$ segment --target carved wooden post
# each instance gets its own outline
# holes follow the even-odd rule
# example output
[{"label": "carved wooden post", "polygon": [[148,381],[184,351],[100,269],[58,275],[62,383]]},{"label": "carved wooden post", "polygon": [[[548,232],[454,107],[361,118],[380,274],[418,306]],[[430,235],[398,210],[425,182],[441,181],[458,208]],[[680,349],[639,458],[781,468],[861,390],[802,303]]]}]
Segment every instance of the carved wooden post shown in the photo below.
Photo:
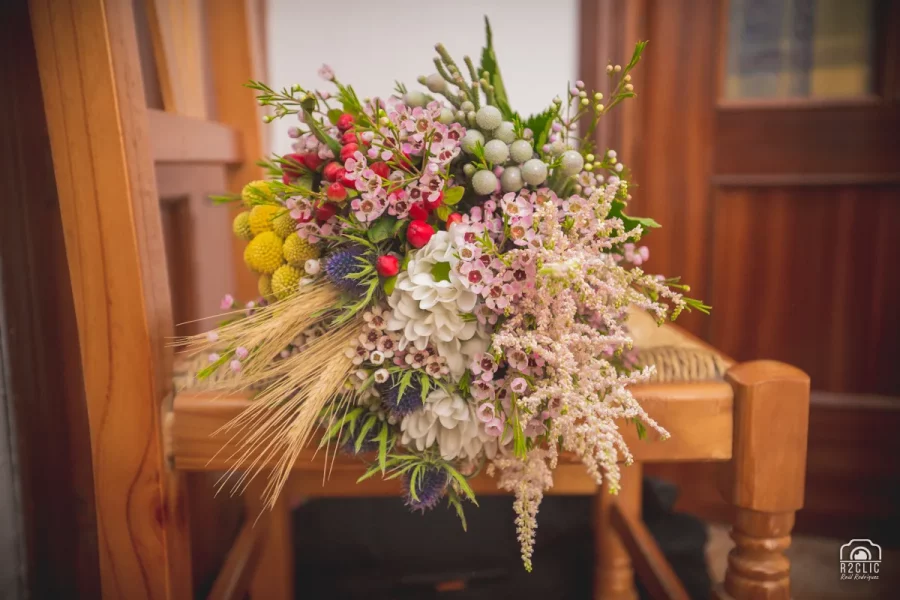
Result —
[{"label": "carved wooden post", "polygon": [[720,484],[724,497],[736,506],[736,514],[731,535],[737,545],[729,554],[725,582],[716,588],[714,596],[721,600],[781,600],[790,598],[790,564],[783,552],[789,547],[795,512],[803,506],[809,409],[809,377],[797,368],[773,361],[756,361],[737,365],[728,371],[726,378],[734,389],[734,429],[732,461],[724,466]]},{"label": "carved wooden post", "polygon": [[640,519],[641,500],[642,464],[636,463],[627,467],[623,465],[619,494],[611,495],[605,481],[593,500],[595,552],[594,598],[606,600],[636,600],[638,596],[635,588],[632,564],[626,549],[615,530],[610,520],[611,507],[616,504],[623,512]]}]

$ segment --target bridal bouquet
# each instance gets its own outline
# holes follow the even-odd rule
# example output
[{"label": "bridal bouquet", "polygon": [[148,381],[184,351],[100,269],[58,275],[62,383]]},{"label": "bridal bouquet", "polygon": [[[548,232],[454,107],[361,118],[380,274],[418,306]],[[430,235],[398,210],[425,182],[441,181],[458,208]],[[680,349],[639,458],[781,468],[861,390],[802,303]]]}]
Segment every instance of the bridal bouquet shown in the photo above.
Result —
[{"label": "bridal bouquet", "polygon": [[640,269],[648,250],[636,245],[655,221],[628,215],[628,172],[612,150],[595,151],[591,140],[599,120],[617,104],[635,95],[629,74],[641,57],[643,42],[626,65],[609,65],[609,96],[585,90],[580,80],[539,114],[523,117],[510,106],[487,27],[487,43],[477,67],[468,56],[459,65],[439,43],[434,73],[418,80],[427,91],[397,85],[394,96],[362,99],[325,65],[319,72],[335,91],[312,91],[298,85],[279,91],[251,81],[261,105],[274,109],[265,119],[296,117],[299,125],[290,129],[294,153],[265,162],[272,178],[247,184],[240,198],[246,208],[234,221],[234,235],[246,241],[245,262],[259,277],[260,299],[237,311],[218,330],[183,341],[190,350],[209,353],[210,365],[198,374],[225,389],[253,390],[255,401],[227,427],[240,435],[239,467],[250,471],[276,463],[266,492],[274,502],[301,451],[312,442],[328,457],[342,451],[371,463],[363,477],[401,478],[406,503],[412,510],[429,510],[445,500],[464,518],[462,504],[476,499],[467,480],[483,469],[497,477],[500,488],[513,492],[523,559],[529,570],[539,504],[562,451],[577,456],[598,483],[605,477],[615,492],[621,463],[632,460],[619,429],[625,425],[668,435],[632,397],[628,386],[648,380],[653,368],[635,366],[624,315],[631,306],[648,311],[661,323],[687,309],[709,308],[682,295],[687,286]]}]

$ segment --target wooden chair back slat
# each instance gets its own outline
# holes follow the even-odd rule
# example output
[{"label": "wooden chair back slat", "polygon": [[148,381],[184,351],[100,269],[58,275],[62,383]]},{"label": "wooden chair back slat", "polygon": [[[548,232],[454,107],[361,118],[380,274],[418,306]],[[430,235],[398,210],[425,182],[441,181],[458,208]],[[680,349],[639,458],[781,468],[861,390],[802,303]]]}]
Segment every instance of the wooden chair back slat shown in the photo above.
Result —
[{"label": "wooden chair back slat", "polygon": [[204,35],[203,21],[204,17],[203,0],[146,0],[147,11],[158,75],[164,106],[167,112],[204,119],[208,117],[208,104],[203,47]]},{"label": "wooden chair back slat", "polygon": [[152,157],[150,153],[148,127],[131,3],[108,0],[34,0],[31,4],[32,23],[60,203],[79,334],[91,438],[100,567],[104,598],[152,598],[189,597],[191,591],[190,546],[178,474],[170,472],[164,459],[160,429],[164,401],[170,393],[171,352],[163,339],[172,332],[171,307]]}]

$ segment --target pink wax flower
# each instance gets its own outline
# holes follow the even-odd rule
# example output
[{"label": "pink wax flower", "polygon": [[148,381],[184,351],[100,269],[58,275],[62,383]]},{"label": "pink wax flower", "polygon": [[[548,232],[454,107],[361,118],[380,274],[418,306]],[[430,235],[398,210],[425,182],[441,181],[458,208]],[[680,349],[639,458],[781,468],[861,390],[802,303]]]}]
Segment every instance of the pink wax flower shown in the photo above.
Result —
[{"label": "pink wax flower", "polygon": [[528,355],[523,351],[519,349],[514,349],[507,354],[507,360],[512,368],[518,370],[523,371],[528,368]]},{"label": "pink wax flower", "polygon": [[477,353],[470,365],[470,370],[474,376],[478,376],[485,381],[491,381],[495,372],[498,368],[498,364],[492,355],[485,353]]},{"label": "pink wax flower", "polygon": [[510,385],[510,389],[514,392],[518,394],[522,394],[527,390],[528,386],[527,382],[523,377],[518,377],[513,379]]},{"label": "pink wax flower", "polygon": [[485,432],[489,435],[495,437],[501,437],[503,433],[504,429],[504,424],[502,420],[498,418],[494,418],[489,422],[485,424]]},{"label": "pink wax flower", "polygon": [[323,64],[318,70],[318,75],[323,79],[327,81],[333,81],[335,77],[335,74],[332,68],[328,64]]},{"label": "pink wax flower", "polygon": [[233,308],[235,304],[235,300],[231,294],[225,294],[220,303],[220,308],[223,310],[227,310]]},{"label": "pink wax flower", "polygon": [[496,418],[494,405],[486,402],[482,404],[477,408],[476,413],[479,420],[484,423],[488,423],[492,421]]}]

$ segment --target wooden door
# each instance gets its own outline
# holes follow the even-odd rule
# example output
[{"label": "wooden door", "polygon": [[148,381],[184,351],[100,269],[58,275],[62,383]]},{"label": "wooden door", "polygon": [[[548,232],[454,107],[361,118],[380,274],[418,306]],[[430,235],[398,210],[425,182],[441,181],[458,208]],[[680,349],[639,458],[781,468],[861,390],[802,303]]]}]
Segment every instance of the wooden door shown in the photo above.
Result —
[{"label": "wooden door", "polygon": [[[635,172],[635,213],[651,215],[664,226],[646,238],[651,258],[647,266],[664,273],[683,275],[695,294],[714,306],[712,317],[689,315],[682,321],[689,329],[736,359],[772,358],[794,364],[811,375],[813,388],[805,510],[798,515],[798,528],[842,535],[871,535],[876,539],[899,541],[900,465],[883,457],[900,454],[900,440],[892,433],[900,424],[900,382],[894,362],[900,357],[900,315],[893,298],[900,286],[900,248],[895,234],[900,224],[900,2],[879,0],[639,0],[626,3],[582,2],[582,63],[586,82],[602,81],[607,60],[622,60],[637,38],[650,41],[635,77],[636,102],[602,133],[604,142],[620,142],[624,162]],[[708,468],[698,467],[647,468],[683,483],[682,505],[710,516],[724,516]]]}]

